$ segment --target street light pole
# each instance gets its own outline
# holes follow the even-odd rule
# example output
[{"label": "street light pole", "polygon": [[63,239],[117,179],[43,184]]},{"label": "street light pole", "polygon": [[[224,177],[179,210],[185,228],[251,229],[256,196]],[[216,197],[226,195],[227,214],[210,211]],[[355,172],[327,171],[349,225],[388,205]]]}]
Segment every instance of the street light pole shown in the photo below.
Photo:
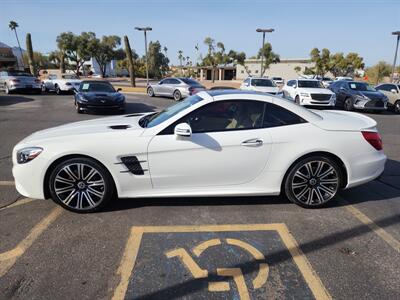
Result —
[{"label": "street light pole", "polygon": [[265,33],[267,32],[271,33],[275,30],[271,28],[269,29],[263,29],[259,28],[255,30],[257,31],[255,32],[262,32],[263,34],[262,44],[261,59],[260,76],[264,75],[263,74],[263,63],[264,55],[263,55],[265,43]]},{"label": "street light pole", "polygon": [[393,65],[391,77],[391,81],[392,83],[394,79],[394,75],[396,64],[397,56],[399,44],[400,38],[400,31],[395,31],[397,32],[392,32],[392,35],[397,35],[397,39],[396,48],[395,52]]},{"label": "street light pole", "polygon": [[147,44],[147,31],[152,31],[152,28],[150,27],[135,27],[135,29],[139,31],[143,31],[144,33],[145,47],[146,67],[146,86],[150,85],[149,84],[148,64]]}]

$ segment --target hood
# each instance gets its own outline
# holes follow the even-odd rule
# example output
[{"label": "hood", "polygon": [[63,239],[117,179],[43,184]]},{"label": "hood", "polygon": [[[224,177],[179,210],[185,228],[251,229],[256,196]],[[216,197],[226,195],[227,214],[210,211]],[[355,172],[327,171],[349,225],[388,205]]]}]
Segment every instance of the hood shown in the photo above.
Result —
[{"label": "hood", "polygon": [[123,130],[136,131],[140,134],[143,129],[138,123],[139,119],[147,113],[140,113],[136,114],[126,115],[121,116],[101,118],[85,121],[71,123],[47,129],[35,132],[19,143],[30,143],[37,140],[42,140],[54,138],[62,138],[70,136],[80,136],[92,134],[119,132]]},{"label": "hood", "polygon": [[333,92],[328,89],[324,88],[298,88],[296,89],[300,92],[304,92],[312,94],[333,94]]},{"label": "hood", "polygon": [[372,100],[384,100],[385,96],[381,92],[377,91],[359,91],[358,90],[357,95],[359,95],[367,97]]},{"label": "hood", "polygon": [[252,90],[260,92],[269,93],[277,93],[279,92],[279,88],[277,87],[268,87],[256,86],[252,86]]},{"label": "hood", "polygon": [[327,111],[311,110],[316,114],[322,117],[322,119],[313,122],[313,124],[321,128],[326,130],[339,131],[359,131],[367,129],[375,130],[376,125],[377,125],[376,121],[371,118],[366,116],[359,113],[342,111]]}]

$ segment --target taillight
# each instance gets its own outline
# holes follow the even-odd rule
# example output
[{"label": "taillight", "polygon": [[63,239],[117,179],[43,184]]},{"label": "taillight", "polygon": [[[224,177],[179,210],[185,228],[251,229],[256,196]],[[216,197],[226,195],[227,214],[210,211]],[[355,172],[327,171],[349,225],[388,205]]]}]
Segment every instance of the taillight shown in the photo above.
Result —
[{"label": "taillight", "polygon": [[378,151],[383,149],[383,145],[382,140],[378,132],[362,131],[362,134],[366,141],[371,145]]},{"label": "taillight", "polygon": [[11,81],[10,79],[11,83],[15,84],[20,83],[20,80],[16,79],[12,79]]}]

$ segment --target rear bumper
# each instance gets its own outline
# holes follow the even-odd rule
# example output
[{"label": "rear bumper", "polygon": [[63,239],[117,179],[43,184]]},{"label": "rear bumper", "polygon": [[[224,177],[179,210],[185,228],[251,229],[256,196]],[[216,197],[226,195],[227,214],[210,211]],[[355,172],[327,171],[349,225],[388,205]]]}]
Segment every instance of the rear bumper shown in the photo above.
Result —
[{"label": "rear bumper", "polygon": [[33,84],[31,85],[12,85],[8,86],[9,91],[14,92],[16,92],[21,91],[19,92],[26,91],[41,91],[41,84]]},{"label": "rear bumper", "polygon": [[348,183],[346,188],[350,188],[366,183],[375,179],[379,177],[383,173],[385,165],[387,158],[383,151],[376,151],[366,154],[368,155],[359,156],[356,161],[352,162],[351,167],[351,174],[349,174]]}]

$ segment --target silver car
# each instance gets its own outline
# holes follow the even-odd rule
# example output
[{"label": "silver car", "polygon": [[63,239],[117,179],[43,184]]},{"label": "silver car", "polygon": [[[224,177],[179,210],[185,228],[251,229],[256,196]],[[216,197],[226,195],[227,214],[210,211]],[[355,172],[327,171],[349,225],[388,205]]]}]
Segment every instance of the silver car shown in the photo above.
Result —
[{"label": "silver car", "polygon": [[174,78],[166,78],[160,81],[156,84],[150,84],[147,89],[147,93],[150,97],[159,96],[164,96],[173,97],[177,101],[189,96],[196,94],[200,91],[205,90],[205,87],[195,80],[189,78],[179,77]]},{"label": "silver car", "polygon": [[10,71],[0,71],[0,90],[4,90],[7,95],[13,92],[24,91],[32,91],[39,94],[41,93],[41,81],[33,76],[29,73],[23,71],[14,70]]}]

